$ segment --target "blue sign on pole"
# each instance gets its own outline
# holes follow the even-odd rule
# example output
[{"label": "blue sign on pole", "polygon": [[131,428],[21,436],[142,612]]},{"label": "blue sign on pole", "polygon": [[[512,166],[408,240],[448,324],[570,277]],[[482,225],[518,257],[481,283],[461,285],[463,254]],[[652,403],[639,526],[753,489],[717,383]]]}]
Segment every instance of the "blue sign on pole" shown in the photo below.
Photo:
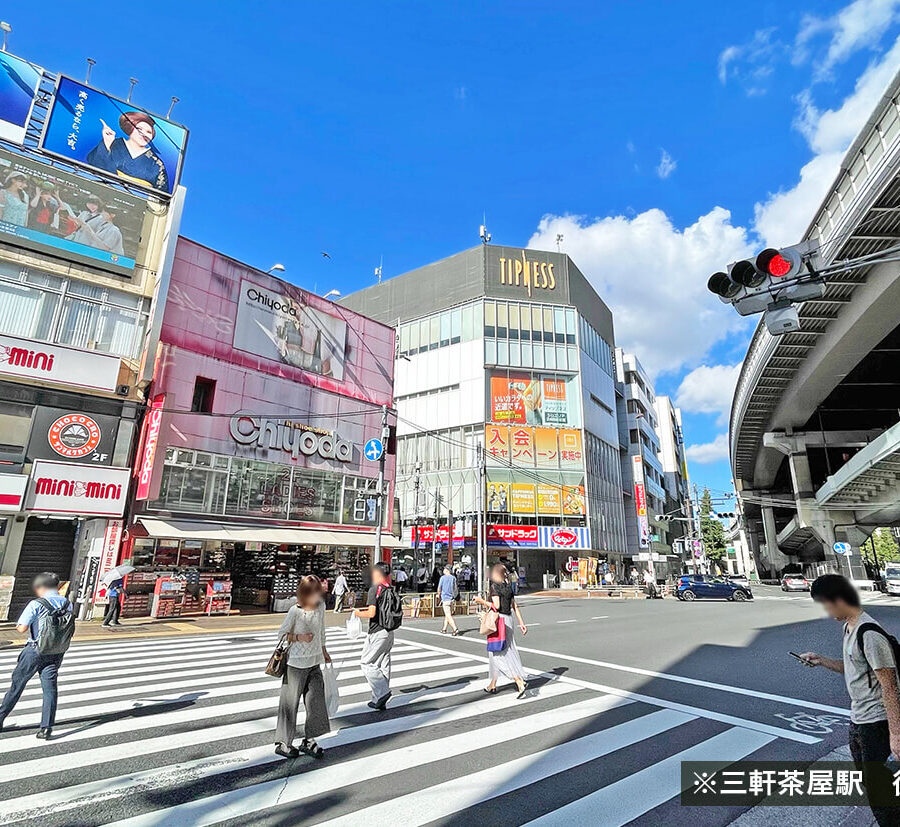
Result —
[{"label": "blue sign on pole", "polygon": [[833,547],[834,551],[838,554],[845,555],[850,553],[851,549],[851,544],[844,542],[834,542]]},{"label": "blue sign on pole", "polygon": [[382,441],[376,438],[372,438],[365,443],[364,450],[364,454],[367,459],[373,462],[380,460],[384,452],[384,447]]}]

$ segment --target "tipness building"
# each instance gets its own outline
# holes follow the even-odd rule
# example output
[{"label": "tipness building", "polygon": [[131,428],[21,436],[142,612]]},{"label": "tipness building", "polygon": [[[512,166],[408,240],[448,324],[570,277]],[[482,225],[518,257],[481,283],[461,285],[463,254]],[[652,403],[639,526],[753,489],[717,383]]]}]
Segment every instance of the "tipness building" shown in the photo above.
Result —
[{"label": "tipness building", "polygon": [[501,559],[515,563],[529,585],[540,585],[543,573],[559,573],[571,558],[597,557],[619,568],[627,548],[618,432],[612,313],[586,278],[566,254],[483,244],[344,297],[342,304],[398,328],[394,398],[398,414],[397,493],[408,549],[395,552],[395,561],[417,569],[475,557],[477,514],[484,508],[488,564]]}]

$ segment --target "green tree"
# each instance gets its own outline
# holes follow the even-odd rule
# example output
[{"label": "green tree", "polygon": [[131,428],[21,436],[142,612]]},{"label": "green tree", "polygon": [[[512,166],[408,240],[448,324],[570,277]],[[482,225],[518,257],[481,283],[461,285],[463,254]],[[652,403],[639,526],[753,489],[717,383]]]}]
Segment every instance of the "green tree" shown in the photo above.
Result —
[{"label": "green tree", "polygon": [[887,562],[895,562],[900,561],[900,547],[889,528],[876,528],[871,536],[871,540],[864,543],[864,548],[870,558],[873,544],[878,563],[881,567]]},{"label": "green tree", "polygon": [[711,496],[708,488],[704,488],[700,503],[700,518],[701,536],[705,553],[708,561],[719,562],[725,557],[726,550],[723,525],[712,513]]}]

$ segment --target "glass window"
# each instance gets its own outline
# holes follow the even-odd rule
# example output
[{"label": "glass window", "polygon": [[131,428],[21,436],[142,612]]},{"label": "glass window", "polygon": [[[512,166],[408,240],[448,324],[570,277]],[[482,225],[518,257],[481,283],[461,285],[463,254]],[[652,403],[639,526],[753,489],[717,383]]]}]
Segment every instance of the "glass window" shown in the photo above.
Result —
[{"label": "glass window", "polygon": [[513,340],[518,340],[519,336],[519,305],[515,303],[510,303],[509,308],[509,338]]},{"label": "glass window", "polygon": [[550,369],[555,369],[556,367],[555,349],[553,345],[544,345],[544,367]]},{"label": "glass window", "polygon": [[510,359],[509,364],[514,367],[521,367],[521,356],[520,345],[518,341],[512,341],[509,343]]},{"label": "glass window", "polygon": [[565,343],[566,328],[565,313],[564,309],[560,308],[555,308],[554,313],[555,339],[556,343],[561,344]]},{"label": "glass window", "polygon": [[520,338],[524,341],[531,341],[531,327],[532,313],[531,308],[527,305],[522,305],[520,313]]},{"label": "glass window", "polygon": [[43,340],[51,339],[53,317],[59,298],[57,294],[35,289],[25,284],[0,282],[0,332],[13,336]]},{"label": "glass window", "polygon": [[402,354],[407,354],[409,347],[409,325],[401,325],[399,332],[399,352]]},{"label": "glass window", "polygon": [[503,365],[509,365],[509,343],[505,340],[498,340],[498,359],[497,363]]},{"label": "glass window", "polygon": [[409,326],[409,348],[408,352],[411,354],[415,354],[419,352],[420,334],[420,326],[418,322],[414,322]]},{"label": "glass window", "polygon": [[482,302],[477,302],[474,307],[474,318],[473,327],[476,336],[479,336],[484,324],[484,308]]},{"label": "glass window", "polygon": [[429,346],[429,350],[437,349],[440,341],[440,315],[436,315],[430,318]]},{"label": "glass window", "polygon": [[450,316],[450,343],[455,344],[460,342],[462,337],[462,331],[461,310],[458,308],[451,311]]},{"label": "glass window", "polygon": [[497,336],[499,340],[507,337],[508,317],[507,304],[504,302],[497,302]]},{"label": "glass window", "polygon": [[484,301],[484,335],[488,337],[492,337],[496,336],[496,304],[492,301]]},{"label": "glass window", "polygon": [[524,367],[533,367],[532,352],[532,347],[530,343],[526,342],[521,342],[521,365]]},{"label": "glass window", "polygon": [[462,341],[471,341],[474,337],[474,330],[473,321],[474,309],[471,304],[461,308],[461,333]]},{"label": "glass window", "polygon": [[495,365],[497,360],[496,345],[496,339],[485,339],[485,364]]},{"label": "glass window", "polygon": [[94,348],[96,339],[101,306],[95,303],[68,297],[64,300],[57,340],[58,342],[82,348]]},{"label": "glass window", "polygon": [[536,341],[541,341],[542,337],[542,312],[540,308],[534,305],[531,309],[533,340]]},{"label": "glass window", "polygon": [[449,312],[442,312],[439,317],[439,328],[440,332],[439,337],[439,345],[443,347],[450,345],[450,335],[451,321]]},{"label": "glass window", "polygon": [[574,345],[576,341],[576,328],[575,311],[572,309],[566,309],[565,313],[566,321],[566,343],[569,344]]},{"label": "glass window", "polygon": [[536,368],[544,368],[543,345],[539,344],[533,344],[533,366]]},{"label": "glass window", "polygon": [[556,367],[561,370],[567,370],[567,350],[565,346],[556,346],[556,358],[557,362]]},{"label": "glass window", "polygon": [[419,352],[424,352],[429,349],[430,329],[430,323],[429,319],[424,319],[419,322],[420,334]]},{"label": "glass window", "polygon": [[577,371],[578,369],[577,355],[576,348],[572,346],[567,347],[568,359],[568,369],[570,370]]},{"label": "glass window", "polygon": [[553,311],[549,308],[544,308],[543,313],[543,318],[544,342],[553,342]]}]

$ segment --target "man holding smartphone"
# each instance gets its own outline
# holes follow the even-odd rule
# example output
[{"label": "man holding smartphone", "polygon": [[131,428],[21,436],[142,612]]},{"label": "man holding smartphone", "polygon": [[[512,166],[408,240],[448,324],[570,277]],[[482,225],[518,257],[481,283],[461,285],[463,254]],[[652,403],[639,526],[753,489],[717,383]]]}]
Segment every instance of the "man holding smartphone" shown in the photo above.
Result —
[{"label": "man holding smartphone", "polygon": [[[830,658],[813,652],[802,653],[798,658],[810,667],[820,666],[843,675],[851,701],[851,722],[849,730],[849,745],[854,762],[863,773],[864,785],[870,800],[875,792],[881,797],[893,798],[892,775],[885,765],[891,754],[900,759],[900,692],[898,688],[897,663],[892,642],[885,631],[861,608],[859,596],[851,582],[841,575],[825,574],[816,579],[811,586],[811,597],[822,606],[830,617],[843,623],[843,659]],[[900,825],[900,808],[873,806],[872,811],[879,825]]]}]

